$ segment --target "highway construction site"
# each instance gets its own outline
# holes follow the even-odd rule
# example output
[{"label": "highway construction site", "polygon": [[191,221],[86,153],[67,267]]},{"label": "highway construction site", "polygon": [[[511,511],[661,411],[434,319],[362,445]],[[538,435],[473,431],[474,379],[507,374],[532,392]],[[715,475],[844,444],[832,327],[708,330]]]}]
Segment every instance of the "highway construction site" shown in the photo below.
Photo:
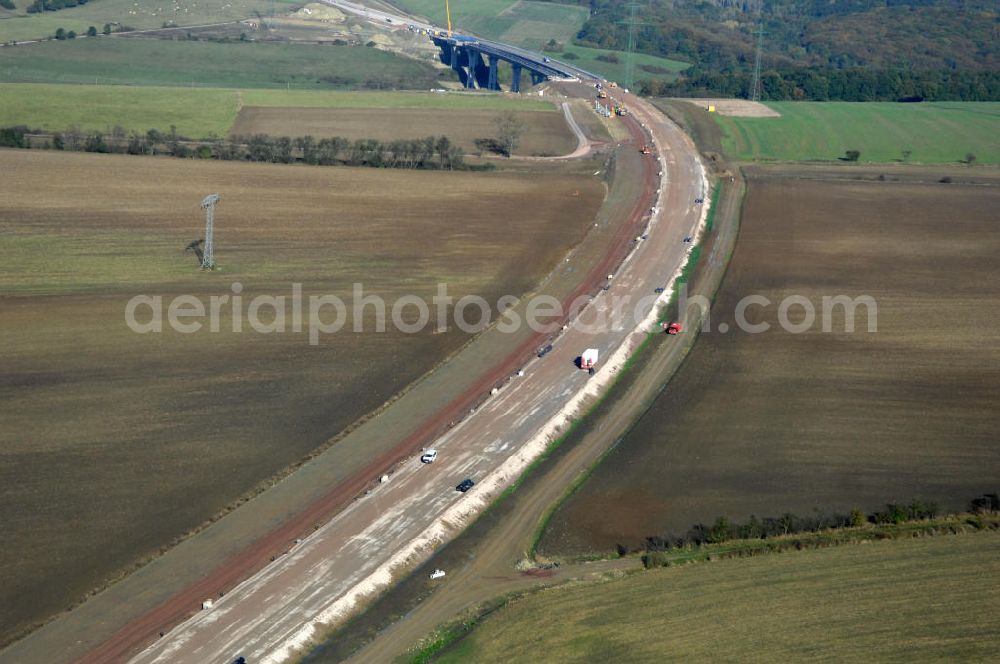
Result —
[{"label": "highway construction site", "polygon": [[[640,559],[608,553],[660,524],[677,525],[732,506],[702,497],[695,508],[677,509],[698,492],[679,477],[663,480],[677,447],[656,446],[663,437],[713,441],[725,433],[662,433],[662,412],[680,412],[700,383],[669,383],[713,346],[695,342],[707,310],[678,310],[678,290],[731,304],[723,279],[766,273],[763,264],[725,276],[736,246],[745,186],[742,172],[713,150],[697,127],[698,143],[661,109],[611,81],[522,49],[453,32],[400,15],[340,0],[323,0],[361,21],[432,37],[465,88],[499,89],[497,66],[512,67],[515,91],[522,74],[560,109],[535,113],[528,148],[506,159],[477,155],[484,172],[420,172],[149,159],[130,156],[30,153],[18,163],[19,215],[37,199],[27,187],[55,168],[70,173],[50,196],[60,200],[16,227],[21,251],[49,242],[59,259],[44,283],[22,275],[7,280],[25,384],[57,405],[45,434],[94,451],[98,442],[75,438],[77,429],[98,430],[122,447],[74,457],[108,469],[107,531],[86,545],[41,531],[15,541],[27,551],[59,542],[62,557],[96,557],[105,546],[117,562],[75,581],[74,591],[88,596],[70,610],[53,616],[62,595],[52,591],[19,628],[18,639],[0,651],[0,662],[158,663],[179,662],[392,661],[420,646],[443,622],[480,612],[494,598],[575,579],[604,579],[639,569]],[[330,334],[311,344],[276,335],[247,342],[224,315],[221,335],[143,335],[101,329],[139,289],[167,298],[226,296],[269,297],[295,282],[306,296],[345,295],[357,276],[386,298],[433,300],[434,286],[446,282],[454,295],[503,302],[474,335],[431,325],[413,334]],[[238,115],[239,132],[271,132],[364,136],[364,120],[353,111],[248,107]],[[65,350],[47,357],[48,381],[29,373],[39,358],[36,335],[53,347],[68,348],[47,317],[56,311],[79,322],[80,358]],[[468,152],[491,122],[491,112],[455,113],[456,141]],[[68,485],[65,510],[93,491],[65,460],[57,462],[49,492]],[[749,200],[756,219],[781,214],[783,190],[767,178]],[[74,391],[101,357],[102,401],[87,402],[65,390],[71,371]],[[623,471],[635,493],[622,495],[622,481],[608,480],[621,440],[633,441]],[[117,232],[130,241],[105,267],[87,257]],[[197,260],[168,244],[207,213],[208,225],[189,246]],[[120,206],[80,219],[75,203],[113,194]],[[125,477],[151,484],[145,503],[128,505]],[[25,398],[17,413],[24,431],[45,414]],[[536,319],[540,301],[550,306],[544,329],[504,323]],[[110,402],[132,401],[132,410],[97,423]],[[20,450],[20,473],[40,475],[29,449]],[[158,517],[173,537],[145,550],[138,540],[160,536]],[[406,109],[384,109],[382,127],[405,121]],[[31,533],[31,505],[21,500],[20,533]],[[195,202],[181,214],[162,213],[178,196]],[[417,113],[422,129],[441,121],[431,110]],[[661,511],[645,509],[649,497],[662,490]],[[975,198],[976,214],[989,207],[990,194]],[[171,507],[194,495],[186,511]],[[868,196],[845,184],[847,196]]]},{"label": "highway construction site", "polygon": [[[237,645],[230,639],[200,645],[204,627],[230,615],[254,632],[264,619],[276,630],[257,644],[241,644],[259,660],[266,656],[277,661],[322,636],[323,630],[452,536],[503,491],[612,382],[629,355],[653,327],[693,244],[681,240],[697,236],[705,217],[708,181],[689,141],[676,131],[660,136],[659,118],[635,98],[633,116],[617,118],[620,145],[601,148],[614,154],[614,174],[607,201],[584,238],[541,283],[536,293],[553,292],[565,303],[591,301],[580,316],[608,309],[610,297],[630,294],[640,303],[639,324],[590,338],[573,327],[560,334],[527,331],[501,342],[497,332],[489,330],[448,362],[406,390],[394,403],[338,439],[331,449],[306,462],[296,472],[123,579],[5,651],[20,662],[30,652],[87,661],[124,660],[148,647],[140,658],[211,659],[224,656]],[[255,593],[273,582],[290,589],[295,585],[286,574],[311,569],[308,556],[330,560],[330,546],[367,541],[362,532],[374,527],[392,538],[359,550],[343,550],[341,559],[362,565],[352,572],[339,564],[334,586],[322,591],[308,621],[299,620],[302,588],[287,595],[288,620],[282,622],[273,614],[248,615]],[[409,463],[416,451],[433,443],[443,454],[429,470],[439,473],[452,466],[477,477],[475,488],[455,503],[452,482],[430,482]],[[120,616],[122,630],[96,629],[89,615]],[[596,96],[593,82],[570,85],[562,91],[589,101]],[[600,352],[589,373],[571,367],[589,347]],[[361,453],[373,438],[393,440],[378,456]],[[331,463],[341,465],[333,474],[341,478],[333,487],[318,481]],[[177,575],[175,566],[194,559],[202,571]],[[408,414],[415,408],[433,414],[415,428]],[[491,435],[496,439],[482,450],[468,443]],[[513,429],[505,412],[524,411]],[[578,128],[580,157],[591,152]],[[473,369],[458,381],[450,373],[463,366]],[[341,466],[350,449],[360,450],[349,466]],[[544,358],[530,359],[545,345],[553,348]],[[222,220],[229,197],[223,196],[219,209]],[[359,528],[360,540],[341,529]],[[220,254],[219,269],[226,270],[226,255]],[[193,648],[185,656],[177,648]],[[221,542],[214,533],[227,532]],[[314,579],[315,568],[303,580]]]}]

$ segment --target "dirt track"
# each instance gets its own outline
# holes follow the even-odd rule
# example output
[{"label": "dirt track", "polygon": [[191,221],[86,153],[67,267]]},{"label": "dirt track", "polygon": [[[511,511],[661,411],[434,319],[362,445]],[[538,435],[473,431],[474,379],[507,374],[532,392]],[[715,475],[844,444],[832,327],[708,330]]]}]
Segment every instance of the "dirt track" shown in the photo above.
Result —
[{"label": "dirt track", "polygon": [[[436,567],[448,568],[448,576],[444,581],[431,583],[412,577],[393,595],[378,602],[360,625],[335,635],[334,640],[345,640],[345,648],[325,647],[307,660],[312,663],[341,661],[357,642],[365,642],[373,629],[380,629],[376,637],[350,659],[356,662],[388,662],[415,645],[439,625],[454,620],[494,597],[535,587],[562,583],[575,578],[598,576],[638,566],[637,559],[614,560],[561,566],[543,579],[516,572],[513,566],[525,557],[541,518],[572,484],[601,458],[647,409],[682,362],[698,337],[692,333],[676,339],[660,338],[638,358],[637,368],[589,420],[582,433],[570,437],[550,460],[542,464],[516,491],[495,509],[502,514],[488,524],[477,524],[414,574]],[[726,186],[716,214],[715,231],[706,239],[704,259],[690,286],[692,293],[711,298],[721,283],[730,254],[735,246],[743,188],[740,176]],[[688,330],[698,329],[695,319],[685,321]],[[429,592],[429,596],[418,603],[416,598]],[[393,620],[402,611],[406,616]]]},{"label": "dirt track", "polygon": [[[435,284],[445,278],[454,297],[474,292],[491,301],[504,292],[519,295],[536,287],[592,229],[606,189],[587,163],[525,167],[488,174],[257,164],[4,148],[0,160],[9,189],[0,201],[0,333],[4,350],[0,372],[0,506],[5,542],[0,555],[0,645],[36,622],[60,616],[67,607],[242,500],[271,485],[273,478],[325,448],[331,439],[464,346],[471,337],[454,328],[444,335],[435,332],[325,335],[310,347],[307,329],[274,334],[234,333],[225,319],[218,334],[133,333],[121,315],[128,299],[137,294],[191,294],[204,301],[240,282],[245,303],[258,294],[288,295],[293,282],[302,283],[303,295],[334,293],[349,301],[352,281],[390,301],[407,293],[431,298]],[[220,270],[208,275],[196,269],[194,254],[182,250],[205,223],[197,205],[207,190],[223,192],[227,208],[219,211],[216,247]],[[365,445],[366,462],[381,448]],[[331,473],[322,491],[341,478]],[[414,359],[400,366],[401,354]]]},{"label": "dirt track", "polygon": [[[337,486],[292,519],[284,519],[269,535],[229,558],[212,574],[190,587],[183,593],[163,602],[155,612],[119,631],[113,639],[89,655],[84,661],[114,661],[124,659],[136,644],[152,638],[170,624],[186,616],[203,599],[231,589],[241,579],[268,563],[273,555],[280,554],[294,539],[312,531],[314,524],[321,522],[346,504],[365,487],[371,478],[390,466],[395,459],[409,454],[421,441],[445,430],[448,424],[470,408],[490,387],[506,378],[512,370],[533,354],[540,341],[537,336],[525,341],[490,372],[482,376],[468,396],[452,401],[432,419],[424,421],[418,429],[393,449],[370,462],[349,481]],[[588,276],[565,298],[568,302],[583,292],[594,292],[602,282],[603,278],[624,255],[636,234],[636,225],[642,221],[646,204],[635,204],[630,221],[615,224],[611,242],[601,261],[589,267]],[[46,653],[58,659],[57,649]],[[24,661],[15,654],[16,661]]]},{"label": "dirt track", "polygon": [[[410,465],[398,469],[392,483],[377,490],[378,499],[353,504],[347,511],[319,531],[291,556],[288,564],[271,566],[227,595],[207,617],[200,613],[134,661],[191,661],[217,658],[238,644],[248,657],[280,659],[286,643],[296,643],[297,635],[284,631],[301,626],[303,611],[314,611],[351,587],[380,560],[417,533],[454,499],[453,481],[442,480],[444,487],[426,480]],[[577,350],[575,346],[557,346],[556,350],[524,380],[525,387],[505,392],[483,408],[485,415],[469,421],[476,431],[456,428],[443,439],[463,447],[450,451],[446,442],[435,443],[451,456],[434,463],[433,473],[441,473],[453,465],[459,469],[455,474],[483,476],[487,471],[462,468],[502,462],[509,454],[507,441],[479,451],[473,442],[501,435],[521,435],[518,426],[532,433],[562,404],[566,379],[579,386],[586,376],[566,370]],[[448,404],[392,450],[370,464],[354,482],[362,484],[390,464],[392,452],[401,460],[420,444],[435,439],[447,429],[447,425],[478,404],[483,392],[502,381],[524,363],[548,335],[536,333],[485,375],[464,396]],[[647,165],[643,194],[624,223],[619,223],[609,252],[595,265],[589,266],[587,276],[567,298],[568,303],[584,293],[594,293],[608,273],[613,273],[644,225],[648,201],[656,187],[651,160],[643,160]],[[235,570],[250,570],[252,561],[259,560],[261,550],[307,533],[321,511],[332,512],[349,495],[338,487],[304,515],[295,516],[248,552],[232,559],[220,572],[230,582]],[[173,617],[205,596],[209,586],[205,582],[175,598],[139,625],[163,624],[168,610]],[[686,170],[672,184],[681,192],[675,204],[698,217],[690,202],[699,194],[687,190],[699,185]],[[83,661],[107,661],[117,655],[119,645],[134,641],[132,631],[100,648]],[[680,253],[685,247],[679,242],[685,226],[673,225],[656,233],[661,243],[668,242]],[[634,149],[645,138],[636,123],[631,123]],[[513,427],[500,413],[526,412]],[[337,574],[327,577],[327,564],[335,564]],[[301,586],[286,577],[304,574]],[[668,262],[660,264],[660,270],[673,269]],[[646,263],[656,257],[645,251]],[[653,291],[651,286],[643,285],[643,292]]]}]

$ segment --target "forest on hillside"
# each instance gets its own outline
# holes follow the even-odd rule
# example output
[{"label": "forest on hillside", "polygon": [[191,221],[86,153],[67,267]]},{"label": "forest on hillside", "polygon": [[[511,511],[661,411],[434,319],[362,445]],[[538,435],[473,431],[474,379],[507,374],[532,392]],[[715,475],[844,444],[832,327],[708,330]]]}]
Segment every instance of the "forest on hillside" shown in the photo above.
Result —
[{"label": "forest on hillside", "polygon": [[[866,101],[920,98],[939,100],[1000,100],[1000,12],[994,0],[654,0],[640,7],[637,16],[636,51],[689,62],[693,65],[676,82],[640,81],[636,85],[647,94],[706,94],[747,95],[753,70],[757,29],[762,29],[762,98],[775,100],[800,99]],[[591,8],[591,17],[576,36],[579,44],[600,48],[625,50],[627,44],[629,8],[624,0],[580,0]]]}]

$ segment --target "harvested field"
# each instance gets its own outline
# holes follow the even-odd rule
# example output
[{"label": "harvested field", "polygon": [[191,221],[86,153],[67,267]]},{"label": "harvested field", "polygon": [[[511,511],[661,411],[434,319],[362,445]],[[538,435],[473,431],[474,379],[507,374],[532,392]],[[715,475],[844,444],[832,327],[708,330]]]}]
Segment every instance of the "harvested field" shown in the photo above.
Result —
[{"label": "harvested field", "polygon": [[[298,136],[311,135],[317,139],[338,136],[350,139],[372,138],[384,141],[421,138],[432,135],[444,135],[468,152],[477,151],[475,140],[480,139],[495,139],[497,111],[481,110],[403,109],[385,108],[283,108],[247,106],[241,110],[230,133],[236,135],[263,133],[278,136]],[[516,114],[525,122],[526,128],[515,153],[524,155],[563,155],[576,149],[576,141],[561,112],[523,111]]]},{"label": "harvested field", "polygon": [[[204,302],[242,283],[244,307],[258,293],[290,297],[293,282],[302,284],[303,294],[336,294],[349,303],[353,282],[391,303],[405,293],[429,299],[443,282],[454,297],[476,292],[494,304],[498,295],[529,290],[587,230],[604,192],[595,180],[533,172],[476,174],[262,165],[85,154],[3,150],[0,155],[7,186],[0,213],[4,243],[0,251],[0,331],[4,339],[0,398],[5,416],[0,424],[0,511],[4,516],[5,544],[0,563],[0,642],[82,597],[85,592],[166,545],[325,442],[357,418],[377,407],[469,338],[454,328],[444,334],[396,332],[353,334],[351,315],[343,331],[309,345],[307,331],[265,334],[233,332],[229,306],[222,308],[221,332],[135,334],[125,326],[124,308],[134,294],[162,295],[166,304],[175,295],[190,294]],[[217,272],[200,273],[185,245],[204,232],[200,198],[214,190],[224,196],[216,213]],[[373,307],[363,317],[367,331],[374,329]],[[273,320],[266,306],[259,318]]]},{"label": "harvested field", "polygon": [[[870,512],[890,501],[931,500],[948,510],[963,508],[974,495],[999,488],[1000,454],[996,432],[1000,426],[1000,298],[994,285],[1000,276],[1000,241],[995,212],[1000,201],[999,184],[961,185],[791,179],[787,176],[752,180],[737,249],[712,312],[712,331],[702,335],[685,364],[646,414],[573,496],[557,510],[539,548],[545,554],[610,551],[616,544],[638,545],[649,535],[683,534],[691,525],[724,515],[732,519],[820,511],[845,513],[856,506]],[[868,333],[865,308],[859,308],[856,332],[847,334],[842,309],[830,316],[832,332],[822,333],[822,296],[872,296],[878,305],[877,332]],[[802,295],[816,307],[817,321],[801,334],[786,332],[778,325],[778,304],[789,295]],[[759,335],[738,331],[733,318],[739,299],[756,293],[773,304],[748,308],[749,323],[769,322],[771,329]],[[803,320],[803,308],[794,306],[788,315],[792,324]]]},{"label": "harvested field", "polygon": [[545,590],[513,601],[486,617],[470,634],[434,662],[535,662],[542,651],[547,662],[631,661],[635,662],[684,661],[978,661],[992,659],[1000,643],[992,624],[993,608],[1000,599],[1000,557],[996,556],[1000,534],[992,532],[869,543],[654,570],[597,584],[587,583]]},{"label": "harvested field", "polygon": [[780,117],[780,112],[762,103],[739,99],[699,99],[681,99],[677,100],[691,103],[707,110],[709,106],[714,106],[715,112],[722,116],[737,117]]}]

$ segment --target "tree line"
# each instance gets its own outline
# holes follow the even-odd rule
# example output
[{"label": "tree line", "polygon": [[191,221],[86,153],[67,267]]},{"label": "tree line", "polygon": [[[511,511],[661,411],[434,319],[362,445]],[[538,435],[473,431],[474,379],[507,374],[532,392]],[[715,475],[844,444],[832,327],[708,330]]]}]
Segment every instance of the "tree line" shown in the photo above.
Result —
[{"label": "tree line", "polygon": [[[633,86],[649,94],[747,96],[755,59],[757,28],[763,27],[764,99],[870,101],[917,97],[939,100],[1000,101],[1000,52],[997,48],[995,21],[981,18],[995,13],[995,0],[963,0],[961,11],[956,11],[952,0],[767,0],[711,0],[700,2],[654,0],[644,12],[643,23],[634,34],[637,51],[693,64],[674,82],[642,81]],[[576,36],[577,44],[604,49],[624,50],[628,42],[627,6],[614,0],[587,0],[591,16]],[[885,37],[886,26],[891,25],[891,40]]]},{"label": "tree line", "polygon": [[49,149],[82,152],[172,156],[179,158],[192,158],[269,163],[301,163],[324,166],[337,165],[419,169],[462,170],[472,168],[465,164],[462,149],[445,136],[430,136],[418,139],[400,139],[386,142],[373,139],[350,140],[342,137],[316,139],[312,136],[292,137],[257,134],[220,139],[192,140],[179,134],[174,126],[167,132],[154,129],[141,133],[116,127],[107,132],[82,130],[76,127],[52,134],[32,130],[24,125],[0,128],[0,147]]},{"label": "tree line", "polygon": [[[824,514],[820,513],[804,516],[787,513],[779,517],[768,517],[760,519],[752,515],[746,522],[734,522],[723,516],[718,517],[711,525],[701,523],[693,525],[684,535],[656,535],[647,537],[642,546],[634,549],[619,543],[616,548],[620,556],[635,551],[658,552],[722,543],[734,540],[759,540],[803,533],[814,533],[827,530],[862,526],[866,524],[884,525],[931,519],[939,515],[939,506],[934,502],[915,500],[908,503],[889,503],[883,509],[867,514],[857,508],[846,514]],[[1000,496],[996,493],[987,493],[970,501],[968,511],[974,514],[993,513],[1000,511]]]},{"label": "tree line", "polygon": [[[928,71],[876,70],[860,67],[838,70],[787,67],[782,69],[770,69],[761,73],[761,99],[776,101],[797,100],[828,101],[920,101],[927,100],[991,101],[1000,100],[1000,71],[960,71],[948,70]],[[715,71],[693,67],[675,81],[644,80],[639,82],[640,93],[650,96],[701,96],[716,95],[748,98],[752,76],[751,72],[736,69]]]},{"label": "tree line", "polygon": [[66,8],[74,7],[86,4],[88,0],[34,0],[26,9],[27,13],[39,13],[49,11],[57,11]]}]

